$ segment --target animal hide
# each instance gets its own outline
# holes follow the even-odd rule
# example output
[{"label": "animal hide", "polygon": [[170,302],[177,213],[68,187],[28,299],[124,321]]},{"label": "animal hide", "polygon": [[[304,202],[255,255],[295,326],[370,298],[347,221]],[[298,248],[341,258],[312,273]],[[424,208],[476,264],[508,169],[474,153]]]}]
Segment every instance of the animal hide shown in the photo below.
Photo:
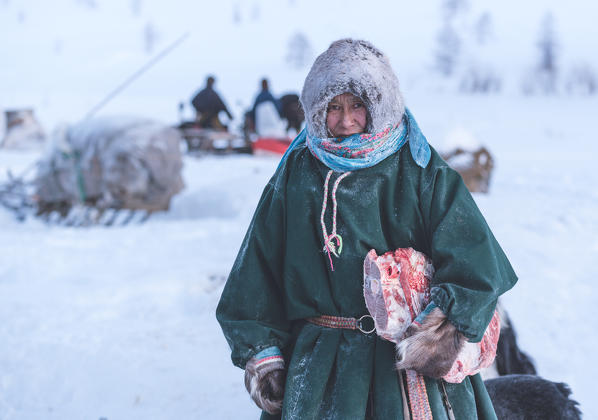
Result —
[{"label": "animal hide", "polygon": [[[431,261],[422,253],[410,248],[402,248],[392,252],[388,252],[378,257],[374,249],[368,253],[364,262],[364,296],[368,310],[374,319],[377,332],[381,337],[396,343],[401,343],[408,329],[419,313],[423,311],[430,302],[430,284],[434,271]],[[456,359],[443,379],[448,382],[459,383],[467,376],[475,374],[492,363],[495,357],[500,325],[498,312],[496,311],[480,343],[464,343]]]},{"label": "animal hide", "polygon": [[[413,322],[408,328],[403,338],[397,345],[397,369],[408,369],[417,371],[421,375],[437,378],[448,376],[466,341],[465,337],[453,326],[439,308],[435,307],[421,323]],[[458,377],[458,371],[451,376]]]}]

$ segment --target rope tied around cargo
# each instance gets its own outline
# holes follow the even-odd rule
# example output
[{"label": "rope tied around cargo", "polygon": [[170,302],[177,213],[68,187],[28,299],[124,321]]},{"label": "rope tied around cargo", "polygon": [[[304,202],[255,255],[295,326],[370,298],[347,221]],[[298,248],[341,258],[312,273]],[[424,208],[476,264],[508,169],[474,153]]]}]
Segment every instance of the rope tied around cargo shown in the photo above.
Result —
[{"label": "rope tied around cargo", "polygon": [[330,235],[328,235],[324,219],[327,206],[328,196],[328,189],[333,170],[329,170],[324,183],[324,192],[322,208],[320,221],[324,240],[324,245],[323,250],[327,253],[332,271],[334,271],[334,268],[332,260],[332,255],[339,258],[342,251],[343,243],[341,235],[338,234],[336,229],[337,227],[337,207],[336,192],[341,181],[351,173],[350,171],[342,174],[338,177],[334,183],[331,194],[332,204],[333,202],[332,219],[332,230]]},{"label": "rope tied around cargo", "polygon": [[[87,198],[85,186],[84,178],[81,166],[81,152],[78,150],[73,150],[71,146],[69,146],[69,150],[62,150],[62,156],[67,160],[72,160],[75,171],[75,179],[79,196],[80,203],[85,203]],[[70,134],[67,130],[66,136],[67,144],[71,145],[70,138]],[[56,171],[54,170],[52,175],[56,176]],[[61,183],[57,182],[58,186]]]},{"label": "rope tied around cargo", "polygon": [[84,179],[81,167],[80,160],[80,152],[76,150],[73,154],[74,158],[74,162],[76,171],[77,185],[80,199],[81,203],[86,203],[86,193]]}]

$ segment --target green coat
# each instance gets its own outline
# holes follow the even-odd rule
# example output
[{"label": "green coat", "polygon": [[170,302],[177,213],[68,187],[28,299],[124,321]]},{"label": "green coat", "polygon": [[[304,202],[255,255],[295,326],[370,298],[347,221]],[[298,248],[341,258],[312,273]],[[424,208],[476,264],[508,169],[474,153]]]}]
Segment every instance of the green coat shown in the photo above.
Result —
[{"label": "green coat", "polygon": [[[411,247],[431,257],[436,270],[433,282],[433,300],[470,341],[480,341],[495,309],[498,296],[512,287],[518,279],[459,175],[447,165],[434,150],[426,169],[413,162],[408,145],[372,167],[355,171],[342,180],[337,191],[337,230],[345,242],[340,258],[333,257],[334,272],[323,249],[323,236],[320,221],[324,183],[328,169],[303,145],[292,151],[265,188],[218,305],[217,317],[232,351],[233,364],[243,369],[248,359],[264,348],[277,345],[282,351],[288,367],[282,419],[365,419],[368,397],[376,419],[403,419],[403,411],[399,377],[394,367],[394,344],[372,334],[366,335],[358,331],[327,328],[304,322],[304,318],[325,315],[359,317],[367,313],[363,295],[363,261],[370,248],[380,254],[400,248]],[[480,375],[467,377],[461,384],[444,384],[457,419],[496,419],[494,411]],[[447,419],[439,381],[425,377],[428,396],[435,419]],[[325,219],[329,235],[332,227],[332,205],[329,198]],[[329,196],[338,174],[334,173],[330,181]],[[262,418],[280,418],[263,413]]]}]

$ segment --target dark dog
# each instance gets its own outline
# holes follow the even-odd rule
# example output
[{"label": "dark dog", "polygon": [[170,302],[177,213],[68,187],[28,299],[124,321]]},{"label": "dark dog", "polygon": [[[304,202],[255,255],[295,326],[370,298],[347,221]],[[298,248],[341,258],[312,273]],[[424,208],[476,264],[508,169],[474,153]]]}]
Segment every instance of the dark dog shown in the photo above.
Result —
[{"label": "dark dog", "polygon": [[521,351],[517,343],[516,334],[511,321],[505,310],[499,309],[501,318],[501,327],[499,339],[497,346],[497,352],[495,361],[497,373],[501,376],[511,374],[527,374],[534,375],[537,373],[531,357]]},{"label": "dark dog", "polygon": [[577,402],[569,398],[571,391],[567,384],[552,382],[534,375],[508,375],[497,378],[486,380],[485,384],[499,420],[581,420],[581,414]]}]

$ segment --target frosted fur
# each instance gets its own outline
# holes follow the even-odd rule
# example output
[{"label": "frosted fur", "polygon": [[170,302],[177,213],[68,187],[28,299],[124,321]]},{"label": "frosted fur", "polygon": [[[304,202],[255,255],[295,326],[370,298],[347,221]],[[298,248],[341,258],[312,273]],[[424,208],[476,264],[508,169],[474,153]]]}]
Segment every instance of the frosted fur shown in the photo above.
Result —
[{"label": "frosted fur", "polygon": [[285,378],[284,366],[284,362],[280,360],[268,363],[258,365],[258,361],[254,356],[246,363],[244,379],[245,386],[251,397],[258,407],[271,414],[279,414],[282,408]]},{"label": "frosted fur", "polygon": [[414,370],[423,375],[435,378],[440,378],[446,375],[457,358],[466,341],[465,337],[451,324],[439,308],[434,308],[430,314],[426,317],[421,325],[414,323],[407,329],[406,336],[396,347],[397,359],[396,365],[397,370],[406,369]]},{"label": "frosted fur", "polygon": [[305,112],[307,130],[310,135],[321,138],[329,138],[326,127],[327,105],[336,96],[348,92],[360,98],[364,103],[368,111],[368,119],[365,132],[372,133],[377,133],[400,122],[405,109],[403,100],[399,87],[398,79],[392,69],[388,58],[379,50],[370,43],[362,40],[342,39],[332,43],[329,48],[316,59],[305,81],[300,100]]}]

